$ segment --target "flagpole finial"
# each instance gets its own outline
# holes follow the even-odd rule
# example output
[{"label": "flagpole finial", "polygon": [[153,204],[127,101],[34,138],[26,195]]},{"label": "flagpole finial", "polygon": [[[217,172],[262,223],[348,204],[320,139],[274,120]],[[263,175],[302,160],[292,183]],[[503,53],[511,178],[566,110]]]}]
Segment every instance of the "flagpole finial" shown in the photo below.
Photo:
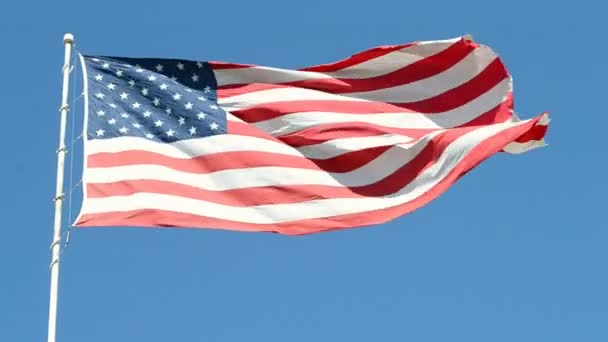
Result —
[{"label": "flagpole finial", "polygon": [[64,36],[64,44],[73,44],[74,40],[74,38],[73,34],[69,33],[66,33]]}]

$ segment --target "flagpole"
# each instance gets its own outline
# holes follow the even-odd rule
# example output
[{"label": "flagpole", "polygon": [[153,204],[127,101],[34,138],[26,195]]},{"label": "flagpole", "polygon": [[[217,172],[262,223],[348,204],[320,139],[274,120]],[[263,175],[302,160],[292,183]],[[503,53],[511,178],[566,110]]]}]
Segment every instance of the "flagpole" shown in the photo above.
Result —
[{"label": "flagpole", "polygon": [[64,55],[62,97],[60,111],[60,123],[59,146],[57,153],[57,168],[56,191],[54,201],[55,206],[53,236],[51,247],[52,253],[50,268],[50,287],[49,308],[48,331],[48,342],[56,342],[57,309],[59,278],[59,270],[61,246],[62,209],[64,198],[64,174],[65,156],[67,152],[65,142],[68,110],[69,110],[68,98],[71,51],[74,43],[74,36],[67,32],[64,36],[64,46],[65,50]]}]

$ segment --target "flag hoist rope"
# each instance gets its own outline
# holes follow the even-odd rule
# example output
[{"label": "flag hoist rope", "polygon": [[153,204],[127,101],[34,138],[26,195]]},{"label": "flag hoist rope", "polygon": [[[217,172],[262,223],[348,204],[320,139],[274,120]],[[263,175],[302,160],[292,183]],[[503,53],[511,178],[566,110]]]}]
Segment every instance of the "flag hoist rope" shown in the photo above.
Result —
[{"label": "flag hoist rope", "polygon": [[65,50],[64,55],[62,95],[60,111],[60,123],[59,146],[57,153],[57,170],[56,191],[54,201],[55,211],[54,215],[53,238],[51,246],[52,255],[50,267],[50,288],[48,330],[48,342],[56,342],[57,308],[59,277],[59,272],[61,245],[62,208],[65,195],[64,192],[64,176],[66,148],[65,142],[66,136],[67,117],[69,109],[68,100],[69,90],[70,60],[74,39],[72,34],[68,33],[64,35],[64,44]]}]

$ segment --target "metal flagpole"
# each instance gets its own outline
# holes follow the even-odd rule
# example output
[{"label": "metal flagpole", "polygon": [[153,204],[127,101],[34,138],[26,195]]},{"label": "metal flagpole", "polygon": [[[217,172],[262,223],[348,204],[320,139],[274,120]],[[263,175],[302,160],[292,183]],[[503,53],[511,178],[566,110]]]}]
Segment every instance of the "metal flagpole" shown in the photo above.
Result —
[{"label": "metal flagpole", "polygon": [[59,269],[61,246],[62,209],[64,197],[64,168],[66,151],[65,138],[66,134],[67,118],[69,108],[68,101],[68,96],[71,52],[74,42],[74,38],[72,34],[68,33],[64,35],[64,45],[65,49],[63,71],[63,79],[62,98],[60,110],[60,124],[59,147],[57,151],[57,170],[56,191],[54,200],[55,204],[53,238],[51,246],[52,256],[50,267],[50,286],[49,309],[48,332],[48,342],[55,342],[56,333]]}]

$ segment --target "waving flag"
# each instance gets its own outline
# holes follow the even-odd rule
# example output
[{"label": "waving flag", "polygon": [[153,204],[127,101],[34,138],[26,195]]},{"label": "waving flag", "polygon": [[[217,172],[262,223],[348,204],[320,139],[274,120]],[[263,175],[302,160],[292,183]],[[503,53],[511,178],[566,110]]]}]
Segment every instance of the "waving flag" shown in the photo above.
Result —
[{"label": "waving flag", "polygon": [[84,198],[76,226],[192,227],[302,234],[383,223],[416,209],[440,195],[462,175],[496,152],[521,153],[542,145],[548,122],[547,114],[521,121],[513,112],[512,80],[501,60],[491,49],[464,38],[373,48],[338,62],[295,70],[242,64],[164,59],[81,56],[85,79],[86,100]]}]

